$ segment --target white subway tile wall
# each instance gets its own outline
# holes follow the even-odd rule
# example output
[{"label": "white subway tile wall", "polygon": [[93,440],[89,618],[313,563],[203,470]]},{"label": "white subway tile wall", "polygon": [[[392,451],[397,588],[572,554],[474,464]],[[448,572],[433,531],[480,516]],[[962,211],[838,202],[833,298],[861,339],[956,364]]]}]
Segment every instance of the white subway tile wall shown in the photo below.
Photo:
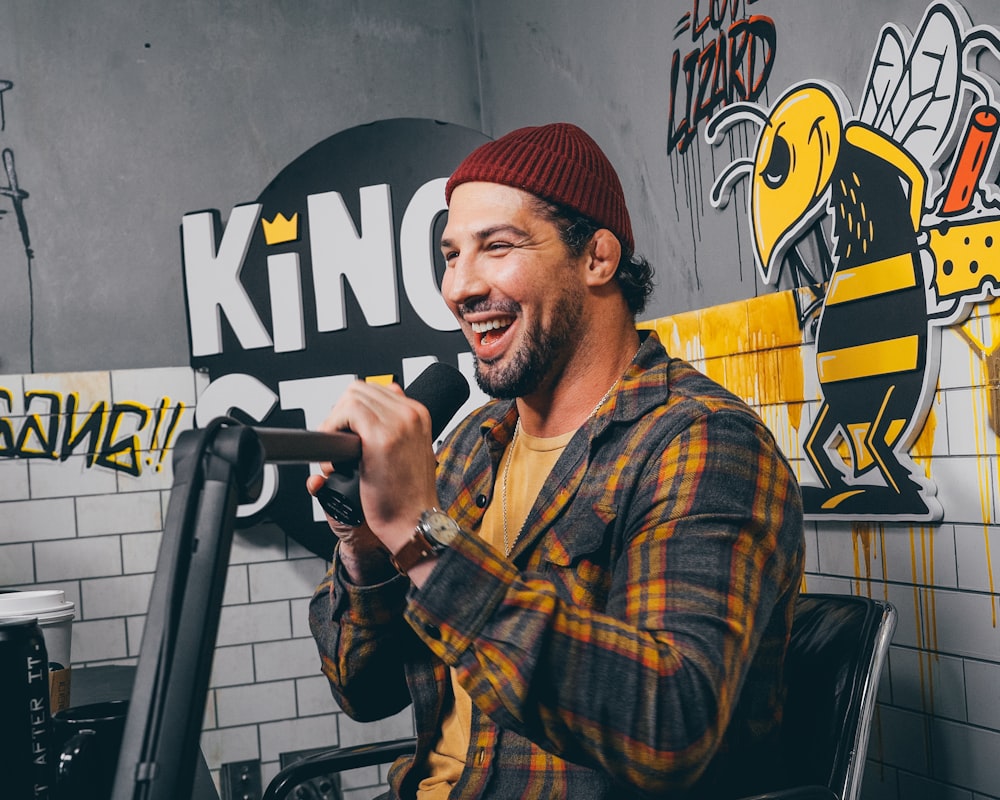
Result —
[{"label": "white subway tile wall", "polygon": [[[59,588],[76,606],[72,634],[72,659],[76,668],[113,663],[136,664],[173,480],[170,448],[181,431],[191,429],[198,394],[207,384],[205,377],[186,368],[0,377],[0,386],[11,395],[0,394],[0,417],[14,437],[0,442],[0,589]],[[319,670],[319,659],[307,626],[308,599],[328,566],[271,525],[234,534],[205,712],[202,749],[216,777],[221,763],[259,757],[267,780],[278,771],[281,753],[339,743],[339,711]],[[69,431],[80,430],[92,408],[103,401],[106,414],[115,405],[127,409],[112,432],[105,426],[102,440],[85,438],[69,446],[62,444]],[[52,431],[48,405],[25,397],[25,391],[51,394],[58,410],[65,411],[74,396],[76,413],[70,422],[64,415]],[[406,719],[390,728],[396,736],[413,732]],[[372,792],[362,787],[353,797],[360,800]],[[386,729],[382,724],[371,727],[375,735]]]},{"label": "white subway tile wall", "polygon": [[[942,524],[808,522],[805,591],[862,594],[890,599],[900,614],[881,688],[863,793],[866,800],[925,798],[964,800],[1000,799],[1000,606],[996,591],[1000,575],[996,436],[988,424],[989,387],[976,358],[960,336],[945,330],[939,389],[932,408],[935,425],[928,466],[946,513]],[[172,481],[170,447],[180,430],[189,429],[205,377],[186,368],[0,377],[12,400],[0,394],[0,416],[17,436],[35,415],[38,431],[24,437],[20,458],[13,443],[0,437],[0,471],[0,588],[61,588],[76,605],[71,656],[75,666],[136,662]],[[234,535],[205,714],[201,745],[211,770],[229,761],[260,758],[266,782],[277,772],[281,753],[336,744],[350,744],[409,735],[413,730],[409,710],[381,722],[360,724],[344,716],[329,693],[308,628],[308,599],[327,565],[268,524]],[[83,441],[63,461],[46,451],[43,403],[24,394],[33,391],[77,398],[76,428],[100,401],[148,409],[146,420],[138,412],[121,421],[115,441],[133,445],[92,461],[100,443]],[[762,380],[747,385],[804,480],[811,477],[801,452],[801,436],[816,413],[819,389],[808,369],[803,376],[804,404],[793,409],[769,401]],[[351,800],[375,796],[386,769],[371,767],[342,777]],[[696,361],[705,355],[696,343],[674,347]],[[175,409],[182,409],[168,443],[165,424]],[[727,365],[701,363],[715,375]],[[803,347],[803,364],[813,356]]]},{"label": "white subway tile wall", "polygon": [[163,519],[160,492],[153,491],[131,494],[104,495],[100,497],[81,497],[76,500],[77,522],[77,536],[84,536],[114,534],[128,534],[140,532],[157,532],[161,530]]}]

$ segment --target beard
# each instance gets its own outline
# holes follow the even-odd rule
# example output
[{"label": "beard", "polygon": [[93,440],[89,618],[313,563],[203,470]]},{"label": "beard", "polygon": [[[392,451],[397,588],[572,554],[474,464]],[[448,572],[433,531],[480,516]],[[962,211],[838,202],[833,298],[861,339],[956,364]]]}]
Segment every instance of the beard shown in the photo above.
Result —
[{"label": "beard", "polygon": [[557,305],[557,314],[553,322],[546,328],[537,318],[525,332],[524,340],[506,364],[484,364],[477,358],[475,362],[475,379],[481,390],[491,397],[502,399],[513,399],[529,395],[535,391],[547,380],[554,380],[563,360],[572,350],[575,342],[579,337],[579,323],[583,315],[584,290],[579,284],[570,283],[561,292]]}]

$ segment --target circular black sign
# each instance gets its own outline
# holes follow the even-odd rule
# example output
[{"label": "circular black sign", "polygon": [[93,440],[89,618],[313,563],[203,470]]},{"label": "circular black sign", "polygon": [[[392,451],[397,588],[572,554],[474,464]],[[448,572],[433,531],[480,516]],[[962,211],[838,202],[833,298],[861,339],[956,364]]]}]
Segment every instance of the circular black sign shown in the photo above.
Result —
[{"label": "circular black sign", "polygon": [[[252,425],[301,429],[314,427],[334,400],[337,387],[352,379],[391,375],[402,381],[406,361],[433,358],[453,366],[468,347],[440,297],[440,280],[444,267],[437,245],[445,222],[443,183],[466,154],[489,139],[484,134],[464,127],[422,119],[394,119],[361,126],[333,135],[305,152],[279,173],[254,202],[234,208],[224,228],[216,215],[214,246],[231,267],[206,299],[192,296],[202,284],[187,278],[193,368],[207,371],[211,383],[199,399],[198,425],[223,412]],[[334,539],[325,522],[317,520],[312,499],[304,489],[307,465],[270,466],[261,501],[241,509],[240,528],[270,520],[313,553],[329,559]],[[196,261],[185,230],[185,271]]]}]

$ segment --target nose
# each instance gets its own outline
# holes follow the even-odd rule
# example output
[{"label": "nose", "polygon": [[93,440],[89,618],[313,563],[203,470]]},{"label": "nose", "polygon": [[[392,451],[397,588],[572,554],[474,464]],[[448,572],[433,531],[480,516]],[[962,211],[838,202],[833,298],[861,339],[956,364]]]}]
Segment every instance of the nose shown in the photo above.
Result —
[{"label": "nose", "polygon": [[475,258],[458,255],[452,259],[445,271],[442,280],[442,295],[447,303],[454,309],[464,304],[486,297],[489,293],[489,287],[484,278],[482,271],[478,266]]}]

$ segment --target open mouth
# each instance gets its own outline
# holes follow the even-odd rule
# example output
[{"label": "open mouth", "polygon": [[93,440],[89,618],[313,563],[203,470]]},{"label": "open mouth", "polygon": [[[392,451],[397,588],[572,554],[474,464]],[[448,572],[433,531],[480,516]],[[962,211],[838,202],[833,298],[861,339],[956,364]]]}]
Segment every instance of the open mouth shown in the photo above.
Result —
[{"label": "open mouth", "polygon": [[501,340],[514,321],[514,317],[503,317],[485,321],[471,322],[470,325],[473,332],[478,338],[480,346],[484,347],[488,347],[496,343]]}]

